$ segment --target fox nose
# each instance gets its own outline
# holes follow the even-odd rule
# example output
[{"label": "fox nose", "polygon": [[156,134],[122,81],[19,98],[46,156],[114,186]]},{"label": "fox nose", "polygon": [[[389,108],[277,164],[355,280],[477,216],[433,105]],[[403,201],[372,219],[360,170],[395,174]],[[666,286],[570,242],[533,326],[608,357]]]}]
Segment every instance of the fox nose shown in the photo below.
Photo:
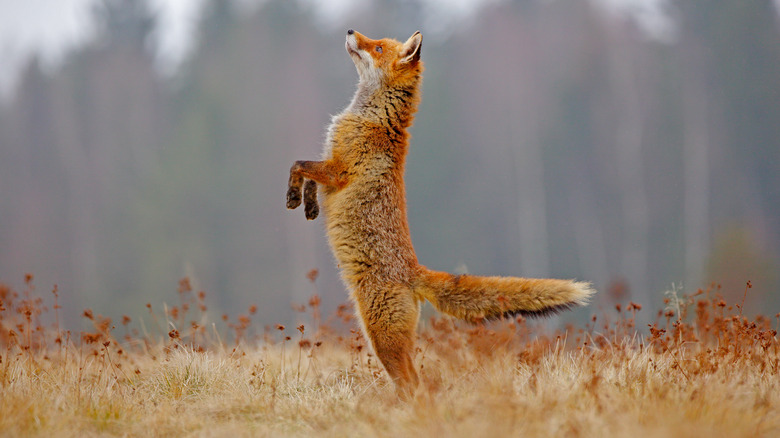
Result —
[{"label": "fox nose", "polygon": [[350,35],[354,34],[354,30],[353,29],[349,29],[347,32],[348,35]]}]

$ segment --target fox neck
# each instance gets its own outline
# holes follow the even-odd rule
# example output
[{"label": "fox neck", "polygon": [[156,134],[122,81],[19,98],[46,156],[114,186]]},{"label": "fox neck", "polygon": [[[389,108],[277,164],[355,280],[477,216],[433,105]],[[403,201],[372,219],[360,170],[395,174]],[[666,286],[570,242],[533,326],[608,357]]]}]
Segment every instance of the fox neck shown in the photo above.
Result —
[{"label": "fox neck", "polygon": [[364,80],[360,81],[356,92],[346,112],[384,121],[400,128],[408,128],[411,124],[419,102],[419,77],[415,81],[401,85],[391,85]]}]

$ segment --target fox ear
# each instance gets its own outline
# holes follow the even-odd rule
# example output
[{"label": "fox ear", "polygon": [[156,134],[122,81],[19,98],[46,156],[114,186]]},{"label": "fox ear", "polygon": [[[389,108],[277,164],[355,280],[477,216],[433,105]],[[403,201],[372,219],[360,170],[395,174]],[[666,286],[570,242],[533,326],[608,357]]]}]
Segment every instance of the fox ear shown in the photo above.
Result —
[{"label": "fox ear", "polygon": [[422,35],[418,30],[404,43],[401,55],[402,58],[401,63],[407,63],[419,61],[421,52],[422,39]]}]

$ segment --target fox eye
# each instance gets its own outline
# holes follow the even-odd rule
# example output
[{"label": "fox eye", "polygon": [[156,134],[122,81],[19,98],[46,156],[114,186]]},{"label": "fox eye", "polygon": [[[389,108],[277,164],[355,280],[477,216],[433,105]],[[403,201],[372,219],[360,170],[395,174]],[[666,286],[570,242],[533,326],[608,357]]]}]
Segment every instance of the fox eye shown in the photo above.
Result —
[{"label": "fox eye", "polygon": [[381,52],[383,51],[381,46],[376,46],[375,50],[379,53],[383,53]]}]

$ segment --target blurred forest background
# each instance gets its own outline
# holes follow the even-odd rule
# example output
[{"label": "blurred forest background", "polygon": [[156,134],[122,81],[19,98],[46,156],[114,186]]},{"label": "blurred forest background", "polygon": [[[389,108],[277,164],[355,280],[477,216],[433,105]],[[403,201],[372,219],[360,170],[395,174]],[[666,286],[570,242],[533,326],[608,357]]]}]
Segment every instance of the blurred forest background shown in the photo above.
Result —
[{"label": "blurred forest background", "polygon": [[[68,52],[56,68],[44,68],[34,55],[27,61],[16,87],[0,108],[0,281],[22,288],[24,273],[34,273],[39,292],[57,283],[67,320],[74,322],[85,306],[108,316],[143,316],[146,304],[176,303],[178,278],[189,276],[197,289],[206,291],[211,313],[241,312],[256,303],[261,324],[289,323],[296,317],[290,303],[303,303],[317,291],[327,312],[348,299],[325,241],[322,220],[307,223],[301,210],[286,211],[284,200],[288,170],[294,160],[319,158],[325,125],[350,101],[358,77],[343,45],[346,28],[354,28],[369,36],[404,39],[419,29],[424,34],[423,59],[426,65],[423,99],[414,127],[406,177],[411,231],[420,261],[431,268],[476,274],[572,277],[593,282],[600,291],[594,306],[631,300],[657,310],[665,290],[682,287],[688,293],[716,282],[730,302],[740,302],[749,279],[748,310],[774,315],[780,308],[780,29],[776,4],[769,0],[671,0],[660,3],[665,26],[652,26],[653,18],[592,1],[486,1],[466,17],[450,16],[446,2],[395,0],[364,2],[339,18],[308,1],[268,0],[252,7],[224,0],[205,0],[196,29],[194,48],[173,72],[162,72],[156,62],[159,19],[143,0],[99,0],[94,8],[95,37]],[[320,270],[316,285],[305,277],[311,268]]]}]

